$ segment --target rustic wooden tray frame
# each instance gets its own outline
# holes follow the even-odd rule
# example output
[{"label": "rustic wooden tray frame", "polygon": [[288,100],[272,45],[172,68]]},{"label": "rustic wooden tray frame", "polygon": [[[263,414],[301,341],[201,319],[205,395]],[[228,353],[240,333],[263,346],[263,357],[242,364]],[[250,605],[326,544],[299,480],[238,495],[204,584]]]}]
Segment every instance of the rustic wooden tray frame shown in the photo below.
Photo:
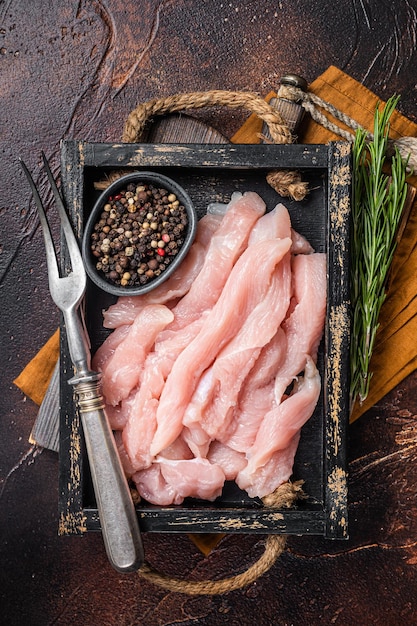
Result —
[{"label": "rustic wooden tray frame", "polygon": [[[348,415],[349,344],[350,340],[349,291],[349,247],[351,148],[348,142],[333,142],[327,145],[284,145],[136,144],[97,144],[71,140],[62,142],[61,153],[62,191],[77,236],[81,237],[88,210],[97,195],[92,184],[113,170],[156,169],[178,180],[189,192],[201,217],[209,201],[228,201],[233,190],[255,190],[261,194],[270,209],[282,200],[290,211],[294,227],[309,238],[316,251],[327,251],[329,291],[326,328],[319,354],[319,367],[323,375],[323,390],[315,413],[303,429],[294,469],[294,479],[305,480],[304,489],[308,497],[291,510],[266,509],[259,500],[249,498],[235,487],[227,484],[221,498],[213,502],[187,501],[181,506],[159,507],[141,503],[136,507],[141,528],[145,532],[184,533],[215,532],[308,534],[347,539],[347,477],[346,436]],[[61,535],[80,534],[92,530],[101,530],[93,495],[81,424],[74,406],[71,387],[66,383],[72,372],[65,336],[61,331],[60,402],[60,466],[59,531]],[[296,202],[281,198],[266,183],[265,174],[273,169],[297,169],[310,184],[310,193],[304,201]],[[85,305],[86,320],[94,351],[107,335],[101,325],[101,310],[111,303],[108,296],[89,283]],[[68,265],[64,247],[64,266]]]}]

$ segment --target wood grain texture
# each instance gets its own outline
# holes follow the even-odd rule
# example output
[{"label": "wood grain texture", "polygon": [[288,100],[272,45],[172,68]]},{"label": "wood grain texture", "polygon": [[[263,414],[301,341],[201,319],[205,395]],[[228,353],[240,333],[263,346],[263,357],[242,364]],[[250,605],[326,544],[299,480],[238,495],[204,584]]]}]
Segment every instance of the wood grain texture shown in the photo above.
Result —
[{"label": "wood grain texture", "polygon": [[[376,0],[275,2],[271,0],[215,3],[186,0],[133,0],[29,2],[22,0],[0,1],[0,180],[0,285],[2,300],[0,315],[2,359],[1,375],[0,462],[0,600],[3,621],[10,625],[155,625],[182,624],[221,625],[319,624],[345,626],[417,624],[417,494],[417,375],[413,374],[349,429],[349,520],[350,540],[342,545],[317,538],[291,537],[286,552],[268,574],[248,588],[223,597],[193,598],[167,593],[131,575],[122,576],[110,570],[98,532],[84,537],[58,537],[58,461],[55,453],[39,450],[27,442],[38,409],[11,382],[57,327],[60,318],[49,297],[41,232],[17,160],[20,155],[37,174],[47,205],[50,201],[40,169],[40,152],[43,148],[58,174],[60,139],[119,142],[127,114],[140,102],[174,93],[210,89],[252,90],[264,95],[275,89],[281,75],[290,71],[303,75],[309,82],[334,63],[385,99],[394,92],[401,94],[400,111],[416,121],[417,0],[382,2]],[[262,553],[262,537],[230,534],[205,558],[186,535],[148,535],[144,546],[152,564],[168,573],[193,578],[219,578],[244,569]],[[229,138],[246,118],[245,112],[212,109],[195,114]]]}]

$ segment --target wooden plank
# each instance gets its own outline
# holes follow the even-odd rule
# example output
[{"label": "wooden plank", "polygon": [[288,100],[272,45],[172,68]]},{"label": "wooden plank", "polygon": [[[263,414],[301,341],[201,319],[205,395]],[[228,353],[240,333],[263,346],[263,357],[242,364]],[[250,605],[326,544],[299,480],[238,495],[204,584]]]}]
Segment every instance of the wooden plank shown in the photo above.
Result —
[{"label": "wooden plank", "polygon": [[[194,533],[198,535],[204,528],[205,533],[303,534],[323,535],[323,530],[325,526],[324,512],[320,510],[313,511],[285,510],[257,510],[222,508],[189,508],[185,507],[161,508],[138,507],[138,513],[142,532],[187,533]],[[100,524],[97,509],[85,509],[86,523],[88,531],[100,531]]]},{"label": "wooden plank", "polygon": [[349,227],[351,206],[350,197],[351,173],[351,144],[347,142],[335,142],[329,146],[329,169],[332,173],[329,179],[329,203],[328,224],[330,245],[328,252],[328,273],[332,277],[331,284],[332,292],[328,300],[326,339],[326,414],[325,432],[326,436],[325,457],[325,469],[326,481],[325,488],[326,536],[330,538],[347,538],[348,513],[347,504],[346,442],[349,410],[349,370],[350,320]]},{"label": "wooden plank", "polygon": [[59,452],[59,377],[60,365],[59,360],[56,364],[49,384],[48,389],[40,406],[39,411],[30,435],[29,441],[36,444],[37,446],[51,450],[55,452]]},{"label": "wooden plank", "polygon": [[[85,485],[84,481],[85,469],[85,452],[80,419],[73,400],[72,389],[66,381],[72,376],[73,368],[69,354],[63,318],[61,316],[60,351],[60,428],[59,455],[60,460],[59,485],[59,526],[58,531],[59,535],[76,534],[83,534],[86,530],[86,518],[83,510]],[[75,229],[76,235],[80,235],[82,226],[81,217],[84,176],[82,153],[79,148],[79,141],[62,145],[61,158],[61,173],[65,170],[65,175],[61,174],[62,193],[66,201],[68,213]],[[70,269],[70,263],[66,247],[63,242],[62,249],[62,263],[64,271]]]},{"label": "wooden plank", "polygon": [[303,168],[320,169],[327,168],[327,161],[328,155],[325,144],[305,145],[296,144],[286,145],[266,144],[243,145],[233,144],[209,146],[205,144],[188,144],[182,143],[173,145],[155,144],[133,144],[85,143],[83,150],[84,167],[94,166],[98,168],[153,167],[187,167],[200,168],[207,167],[249,169],[260,167],[272,169],[277,168],[294,169]]},{"label": "wooden plank", "polygon": [[214,128],[189,115],[183,114],[172,114],[157,118],[153,123],[149,125],[146,133],[142,140],[144,143],[163,144],[191,143],[193,144],[228,144],[229,140]]}]

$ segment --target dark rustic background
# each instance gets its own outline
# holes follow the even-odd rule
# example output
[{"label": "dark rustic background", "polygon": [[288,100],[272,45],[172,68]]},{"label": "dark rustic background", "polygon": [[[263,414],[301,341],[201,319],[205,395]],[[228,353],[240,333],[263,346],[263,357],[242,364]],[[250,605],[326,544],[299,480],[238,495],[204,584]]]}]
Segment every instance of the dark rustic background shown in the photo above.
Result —
[{"label": "dark rustic background", "polygon": [[[11,382],[57,327],[59,317],[48,293],[42,236],[17,159],[20,155],[37,174],[40,170],[40,153],[43,149],[58,172],[60,139],[75,138],[97,141],[119,141],[127,114],[141,101],[184,91],[215,89],[250,90],[265,95],[276,87],[281,74],[298,72],[310,82],[333,63],[385,99],[395,92],[401,94],[400,111],[416,122],[417,0],[392,2],[376,0],[272,1],[146,0],[36,1],[4,0],[0,4],[0,285],[1,293],[0,496],[0,590],[2,623],[10,625],[166,625],[171,624],[294,625],[336,624],[340,626],[417,624],[417,466],[417,374],[407,379],[350,428],[350,541],[333,543],[314,537],[290,537],[287,550],[269,573],[248,588],[220,597],[193,598],[166,592],[131,575],[119,575],[109,567],[99,534],[62,539],[57,536],[58,460],[56,454],[31,447],[27,440],[38,410]],[[147,557],[153,565],[180,577],[217,578],[242,570],[263,552],[260,537],[230,535],[206,559],[186,536],[149,535],[144,538]],[[206,109],[195,114],[230,138],[246,117],[245,111]]]}]

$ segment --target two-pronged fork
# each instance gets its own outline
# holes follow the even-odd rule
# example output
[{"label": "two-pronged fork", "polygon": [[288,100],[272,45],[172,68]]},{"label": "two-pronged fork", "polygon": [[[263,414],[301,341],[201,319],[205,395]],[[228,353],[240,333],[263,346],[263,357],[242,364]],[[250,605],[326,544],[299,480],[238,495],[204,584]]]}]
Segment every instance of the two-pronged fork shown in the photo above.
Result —
[{"label": "two-pronged fork", "polygon": [[91,370],[88,338],[80,317],[79,308],[86,289],[86,275],[80,251],[62,200],[45,156],[42,154],[45,168],[54,196],[69,254],[72,271],[66,276],[60,275],[52,237],[47,217],[40,197],[27,166],[20,160],[22,167],[28,179],[39,214],[45,242],[50,292],[55,303],[63,313],[70,356],[74,367],[74,376],[67,382],[74,387],[83,428],[104,542],[109,560],[115,569],[121,572],[135,571],[142,565],[144,558],[142,542],[136,513],[120,461],[113,436],[104,409],[104,404],[99,389],[100,374]]}]

